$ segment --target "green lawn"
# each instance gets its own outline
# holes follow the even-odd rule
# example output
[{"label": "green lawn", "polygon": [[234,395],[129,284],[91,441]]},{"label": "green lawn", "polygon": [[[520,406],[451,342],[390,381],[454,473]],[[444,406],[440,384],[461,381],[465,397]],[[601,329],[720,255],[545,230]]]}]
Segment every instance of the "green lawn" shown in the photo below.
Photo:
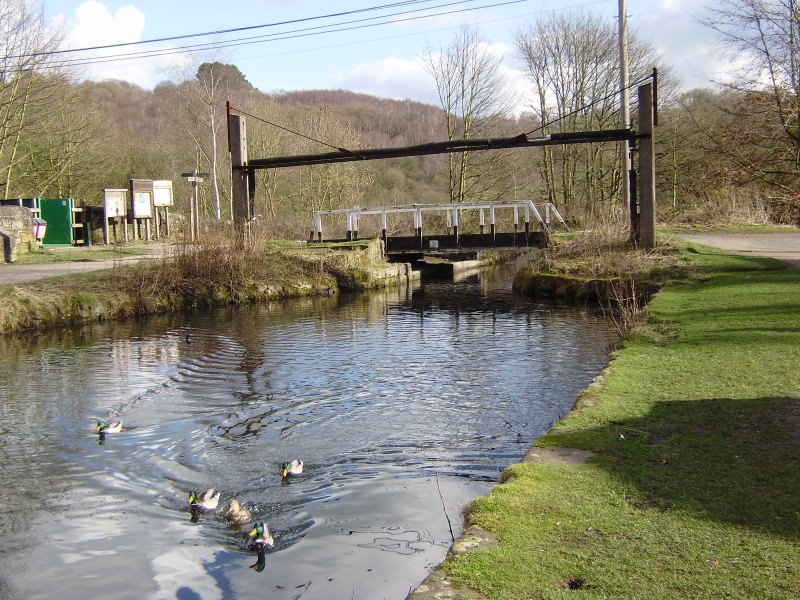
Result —
[{"label": "green lawn", "polygon": [[21,254],[17,257],[16,264],[41,264],[59,262],[86,262],[108,260],[158,253],[160,247],[143,245],[131,245],[129,246],[94,246],[89,248],[77,247],[51,248],[42,248],[35,252]]},{"label": "green lawn", "polygon": [[733,256],[692,246],[681,263],[685,282],[668,284],[650,303],[646,321],[626,340],[611,362],[611,370],[600,390],[588,392],[579,399],[579,408],[536,443],[541,446],[569,446],[597,452],[585,466],[561,466],[527,463],[511,467],[509,480],[478,501],[470,519],[501,537],[499,548],[465,553],[450,559],[444,566],[452,580],[497,599],[548,598],[800,598],[800,271],[774,270],[775,260]]}]

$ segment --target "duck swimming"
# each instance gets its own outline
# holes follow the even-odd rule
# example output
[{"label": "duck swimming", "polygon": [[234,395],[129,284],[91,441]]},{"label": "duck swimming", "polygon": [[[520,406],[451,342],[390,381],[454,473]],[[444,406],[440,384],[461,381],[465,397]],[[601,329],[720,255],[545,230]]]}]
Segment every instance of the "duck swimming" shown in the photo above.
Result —
[{"label": "duck swimming", "polygon": [[232,499],[225,514],[227,520],[235,524],[242,524],[250,521],[252,517],[250,510],[245,507],[241,506],[237,499]]},{"label": "duck swimming", "polygon": [[254,538],[250,548],[254,550],[261,551],[274,547],[274,541],[268,529],[267,525],[262,522],[257,522],[248,535]]},{"label": "duck swimming", "polygon": [[303,473],[303,460],[294,459],[294,460],[287,462],[283,463],[282,468],[282,477],[286,478],[290,475],[298,475]]},{"label": "duck swimming", "polygon": [[188,500],[189,503],[192,508],[200,508],[206,510],[217,509],[221,493],[212,488],[199,495],[194,491],[191,491]]},{"label": "duck swimming", "polygon": [[97,422],[96,431],[101,434],[112,433],[116,433],[122,431],[122,425],[121,421],[107,421],[101,420]]}]

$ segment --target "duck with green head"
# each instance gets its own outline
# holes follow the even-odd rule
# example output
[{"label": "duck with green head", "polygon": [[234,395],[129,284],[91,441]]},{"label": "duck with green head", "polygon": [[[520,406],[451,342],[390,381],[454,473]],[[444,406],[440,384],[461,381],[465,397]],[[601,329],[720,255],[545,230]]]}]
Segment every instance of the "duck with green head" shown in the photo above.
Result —
[{"label": "duck with green head", "polygon": [[299,475],[303,473],[303,467],[304,465],[302,460],[294,459],[294,460],[286,462],[282,464],[282,477],[286,478],[293,475]]},{"label": "duck with green head", "polygon": [[274,541],[268,529],[267,525],[263,522],[257,522],[247,536],[254,538],[250,546],[251,549],[259,551],[265,550],[274,546]]},{"label": "duck with green head", "polygon": [[195,509],[199,508],[205,510],[215,510],[218,506],[221,493],[211,488],[199,495],[195,491],[191,491],[188,500],[191,508]]},{"label": "duck with green head", "polygon": [[112,433],[116,433],[122,431],[122,425],[121,421],[107,421],[101,420],[97,422],[96,431],[101,434]]}]

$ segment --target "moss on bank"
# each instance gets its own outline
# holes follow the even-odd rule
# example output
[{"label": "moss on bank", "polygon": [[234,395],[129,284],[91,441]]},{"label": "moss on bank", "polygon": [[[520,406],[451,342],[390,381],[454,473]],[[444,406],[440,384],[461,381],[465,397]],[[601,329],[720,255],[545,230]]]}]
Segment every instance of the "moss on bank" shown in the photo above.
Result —
[{"label": "moss on bank", "polygon": [[401,282],[401,270],[383,263],[379,241],[372,240],[337,246],[294,244],[271,244],[242,249],[222,243],[177,247],[171,255],[134,264],[118,264],[111,269],[55,278],[13,286],[0,286],[0,333],[62,325],[116,319],[221,305],[236,305],[310,295],[330,295],[341,289],[355,290],[393,285]]}]

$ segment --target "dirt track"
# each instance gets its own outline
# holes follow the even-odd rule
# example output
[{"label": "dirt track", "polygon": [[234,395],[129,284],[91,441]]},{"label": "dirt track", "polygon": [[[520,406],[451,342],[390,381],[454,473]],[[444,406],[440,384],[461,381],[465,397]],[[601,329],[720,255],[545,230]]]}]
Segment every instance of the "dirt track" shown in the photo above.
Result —
[{"label": "dirt track", "polygon": [[787,262],[791,268],[800,269],[800,231],[794,232],[758,234],[742,233],[725,233],[679,234],[680,237],[689,241],[726,250],[761,256],[773,257]]}]

